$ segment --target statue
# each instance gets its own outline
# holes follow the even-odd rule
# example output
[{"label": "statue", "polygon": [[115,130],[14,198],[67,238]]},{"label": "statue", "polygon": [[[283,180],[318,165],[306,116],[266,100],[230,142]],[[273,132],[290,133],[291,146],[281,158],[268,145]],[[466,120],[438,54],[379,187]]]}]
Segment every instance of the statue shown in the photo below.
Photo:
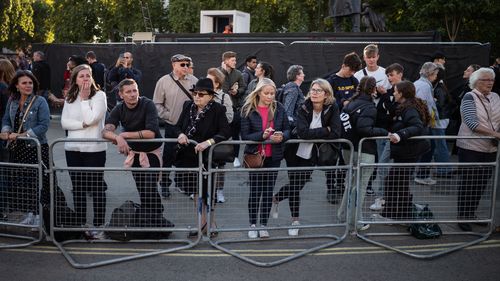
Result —
[{"label": "statue", "polygon": [[361,13],[361,20],[362,24],[366,27],[366,32],[384,32],[386,31],[385,24],[385,19],[383,15],[375,12],[376,11],[373,11],[368,3],[363,3],[362,6],[363,10]]},{"label": "statue", "polygon": [[343,18],[350,17],[352,25],[352,32],[360,32],[360,20],[361,4],[361,0],[329,0],[330,12],[330,17],[334,17],[334,32],[340,32],[344,31],[341,29]]}]

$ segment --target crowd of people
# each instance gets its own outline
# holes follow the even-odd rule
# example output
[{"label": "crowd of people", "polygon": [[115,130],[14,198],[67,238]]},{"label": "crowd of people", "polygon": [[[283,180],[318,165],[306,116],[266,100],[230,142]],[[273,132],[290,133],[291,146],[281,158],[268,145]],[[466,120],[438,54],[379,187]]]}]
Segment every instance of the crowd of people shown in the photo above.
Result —
[{"label": "crowd of people", "polygon": [[[291,65],[287,71],[287,84],[276,86],[273,66],[253,55],[247,57],[242,71],[236,69],[238,55],[230,50],[221,55],[221,64],[208,69],[205,77],[196,78],[193,74],[193,59],[183,54],[173,55],[170,59],[172,71],[157,81],[152,100],[140,94],[141,71],[133,66],[133,53],[125,52],[118,57],[116,64],[108,69],[91,50],[84,56],[73,55],[68,59],[62,98],[55,97],[50,91],[50,67],[44,61],[44,52],[36,51],[31,70],[17,69],[8,59],[0,58],[1,137],[3,150],[7,150],[9,162],[37,164],[36,149],[28,140],[35,137],[41,145],[43,165],[49,167],[49,149],[46,135],[50,120],[49,104],[63,107],[61,125],[69,138],[108,139],[124,157],[124,166],[150,168],[197,167],[200,152],[203,167],[241,167],[245,154],[260,154],[263,158],[261,168],[279,168],[284,158],[288,167],[303,167],[303,170],[288,171],[288,185],[276,186],[277,172],[272,170],[250,170],[249,175],[248,218],[250,239],[270,237],[266,228],[270,216],[281,202],[288,199],[292,226],[300,226],[300,197],[306,182],[310,180],[314,165],[344,165],[351,156],[366,163],[410,163],[449,162],[450,154],[449,143],[442,139],[409,139],[415,136],[429,135],[488,136],[496,139],[459,139],[456,143],[460,162],[495,162],[500,131],[500,97],[492,91],[496,75],[492,68],[470,65],[464,72],[464,83],[458,94],[450,93],[445,83],[445,55],[438,52],[429,62],[422,62],[419,79],[413,82],[404,79],[404,68],[396,62],[385,68],[377,64],[380,57],[378,46],[371,43],[364,48],[362,59],[354,52],[346,54],[338,71],[328,77],[314,79],[305,94],[301,88],[307,70],[299,65]],[[338,217],[346,210],[355,211],[355,202],[347,200],[356,196],[362,203],[366,194],[375,194],[376,198],[370,208],[388,219],[411,219],[413,202],[409,184],[436,185],[434,177],[463,176],[459,187],[457,218],[461,220],[473,219],[482,194],[493,173],[491,168],[476,170],[441,166],[435,171],[421,164],[418,169],[395,167],[364,168],[359,187],[346,191],[346,172],[334,170],[325,171],[327,201],[338,206]],[[212,206],[212,217],[215,203],[225,203],[224,173],[214,178],[212,194],[208,192],[208,178],[202,177],[202,189],[198,190],[198,179],[188,172],[176,172],[174,178],[169,172],[133,171],[133,175],[140,198],[140,208],[138,212],[154,224],[162,222],[164,210],[161,199],[170,197],[175,186],[202,206],[202,230],[206,231],[207,205]],[[105,227],[107,185],[102,171],[70,171],[76,224],[87,225],[87,194],[93,199],[93,221],[89,224],[95,227]],[[3,219],[10,211],[21,211],[27,214],[20,223],[37,225],[40,221],[37,205],[40,198],[36,181],[10,181],[6,178],[27,177],[25,170],[15,170],[3,172],[0,182],[0,210]],[[67,142],[64,148],[68,167],[105,167],[108,142]],[[239,144],[233,146],[233,162],[208,163],[208,151],[210,146],[229,139],[263,142],[246,145],[241,156]],[[290,139],[315,140],[334,140],[347,137],[354,145],[353,151],[337,145],[325,146],[320,143],[285,143]],[[326,164],[320,159],[325,150],[338,156],[333,164]],[[359,148],[358,143],[361,138],[377,136],[387,138],[367,141]],[[93,231],[87,235],[94,240],[103,237],[103,231]],[[471,231],[471,224],[460,222],[459,227],[465,231]],[[298,236],[299,228],[290,227],[289,236]],[[370,225],[355,225],[352,219],[351,226],[365,231]],[[178,142],[154,142],[159,138],[172,138]],[[48,177],[45,173],[42,188],[48,188]],[[149,142],[133,142],[140,139],[153,140]],[[165,127],[162,135],[160,122]],[[210,219],[215,227],[215,216]]]}]

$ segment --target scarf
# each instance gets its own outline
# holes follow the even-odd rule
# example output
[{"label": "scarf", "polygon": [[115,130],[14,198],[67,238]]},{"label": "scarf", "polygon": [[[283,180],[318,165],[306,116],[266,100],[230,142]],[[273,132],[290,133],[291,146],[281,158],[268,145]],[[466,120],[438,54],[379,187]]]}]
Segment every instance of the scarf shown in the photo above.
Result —
[{"label": "scarf", "polygon": [[214,103],[214,102],[213,98],[200,112],[198,112],[198,108],[196,104],[194,103],[191,104],[190,113],[190,121],[188,126],[186,130],[186,136],[191,140],[197,131],[197,126],[200,121],[205,117],[206,112],[208,112],[211,108]]}]

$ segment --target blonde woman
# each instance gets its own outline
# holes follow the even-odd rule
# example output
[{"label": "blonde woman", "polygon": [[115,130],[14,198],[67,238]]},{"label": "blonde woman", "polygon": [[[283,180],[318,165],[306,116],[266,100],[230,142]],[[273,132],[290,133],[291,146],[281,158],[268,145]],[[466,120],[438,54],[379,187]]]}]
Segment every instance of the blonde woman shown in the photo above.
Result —
[{"label": "blonde woman", "polygon": [[[249,140],[262,142],[271,140],[272,144],[250,144],[246,145],[244,152],[252,154],[258,151],[265,154],[266,157],[264,161],[263,167],[272,168],[279,167],[280,163],[284,156],[284,141],[289,140],[290,132],[289,125],[287,116],[283,106],[275,101],[276,87],[273,81],[267,78],[262,78],[257,85],[255,90],[247,97],[241,111],[241,135],[243,140]],[[274,171],[256,171],[249,174],[250,193],[248,203],[250,228],[253,228],[249,232],[247,237],[254,239],[260,236],[260,238],[268,238],[269,234],[267,230],[256,231],[257,217],[260,209],[260,223],[262,227],[266,227],[272,203],[273,188],[275,184],[278,172]]]}]

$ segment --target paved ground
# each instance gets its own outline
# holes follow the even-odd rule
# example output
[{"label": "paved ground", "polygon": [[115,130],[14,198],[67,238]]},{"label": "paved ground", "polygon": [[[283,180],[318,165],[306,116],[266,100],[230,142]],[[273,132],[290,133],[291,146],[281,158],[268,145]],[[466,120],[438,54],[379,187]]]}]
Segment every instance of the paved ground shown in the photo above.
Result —
[{"label": "paved ground", "polygon": [[[368,243],[349,235],[339,244],[273,268],[262,268],[251,265],[214,248],[205,240],[192,249],[86,270],[75,269],[69,265],[58,249],[48,242],[26,248],[0,250],[0,280],[250,280],[423,280],[498,280],[500,272],[498,265],[500,258],[500,234],[494,234],[486,242],[431,260],[417,260]],[[323,239],[300,239],[296,240],[269,240],[261,242],[224,244],[229,248],[246,257],[263,262],[271,262],[333,240]],[[90,263],[111,258],[124,257],[171,247],[176,245],[140,244],[112,244],[87,243],[67,245],[68,252],[77,262]],[[244,197],[246,192],[245,174],[241,173],[228,174],[226,184],[232,187],[225,189],[228,202],[217,207],[218,227],[222,230],[228,225],[247,227]],[[325,201],[322,173],[315,173],[313,181],[306,187],[308,191],[303,197],[304,223],[336,223],[330,220],[337,209]],[[446,235],[437,240],[422,241],[406,236],[376,237],[376,240],[418,254],[439,251],[463,242],[472,241],[476,237],[461,235]],[[131,186],[131,177],[123,172],[118,171],[107,174],[108,190],[108,220],[112,209],[127,199],[137,200],[137,193]],[[173,198],[163,201],[168,218],[183,226],[193,226],[195,222],[185,218],[194,212],[192,201],[187,197],[173,190]],[[124,156],[117,154],[114,146],[110,145],[108,152],[108,162],[119,167]],[[49,140],[65,136],[57,120],[53,120],[49,132]],[[287,225],[289,214],[285,204],[280,209],[280,218],[269,223],[274,226]],[[215,240],[245,238],[246,232],[221,232]],[[63,147],[55,149],[54,157],[56,164],[64,164]],[[327,228],[324,233],[335,233],[340,237],[343,233],[343,228]],[[286,236],[286,230],[272,230],[271,237]],[[495,225],[500,225],[500,205],[497,203]],[[319,231],[301,230],[301,236],[317,235]],[[404,227],[390,226],[389,231],[407,232]],[[61,173],[60,184],[65,190],[68,179]],[[456,231],[455,225],[442,225],[443,231]],[[278,185],[286,183],[286,177],[282,172],[278,180]],[[429,199],[439,193],[429,189],[425,194]],[[174,233],[173,238],[184,239],[185,233]],[[371,231],[386,230],[379,227],[372,227]],[[476,231],[485,232],[485,228],[474,227]],[[72,199],[68,191],[67,196],[70,206]],[[119,198],[110,200],[115,194],[120,194]]]}]

